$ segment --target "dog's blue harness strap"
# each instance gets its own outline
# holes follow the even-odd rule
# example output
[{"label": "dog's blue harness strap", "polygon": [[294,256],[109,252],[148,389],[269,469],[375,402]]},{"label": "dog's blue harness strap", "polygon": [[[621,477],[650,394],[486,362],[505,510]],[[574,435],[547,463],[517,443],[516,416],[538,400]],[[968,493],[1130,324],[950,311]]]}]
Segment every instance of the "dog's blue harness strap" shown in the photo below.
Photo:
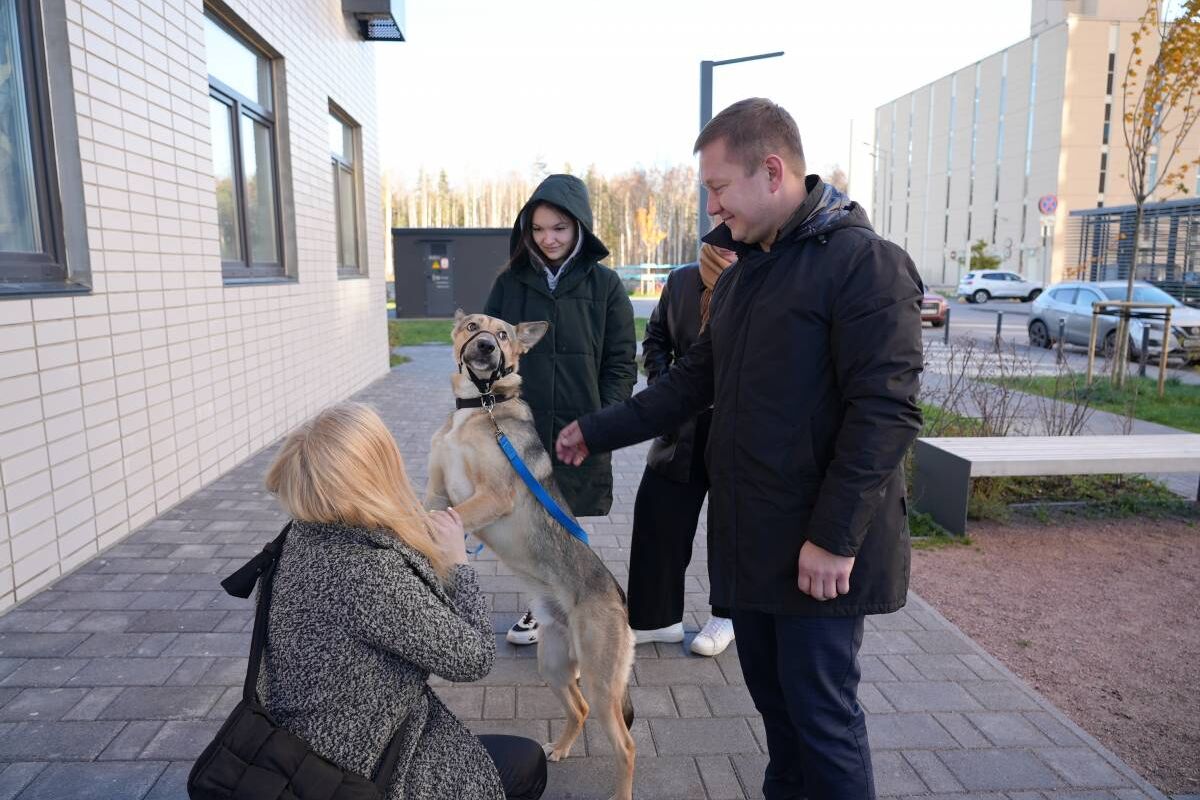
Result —
[{"label": "dog's blue harness strap", "polygon": [[570,534],[584,543],[588,544],[588,536],[576,520],[563,510],[529,470],[507,437],[501,432],[497,432],[498,443],[515,470],[538,500],[546,509]]}]

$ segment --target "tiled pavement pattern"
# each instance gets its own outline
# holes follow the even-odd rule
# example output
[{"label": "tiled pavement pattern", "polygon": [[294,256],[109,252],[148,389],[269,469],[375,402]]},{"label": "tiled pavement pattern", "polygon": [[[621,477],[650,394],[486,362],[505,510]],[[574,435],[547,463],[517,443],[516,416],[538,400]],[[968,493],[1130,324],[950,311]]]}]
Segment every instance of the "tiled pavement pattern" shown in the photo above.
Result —
[{"label": "tiled pavement pattern", "polygon": [[[257,551],[278,529],[283,519],[260,485],[271,453],[264,451],[0,619],[0,799],[183,798],[186,771],[239,695],[251,622],[250,603],[224,595],[217,581]],[[905,610],[870,619],[862,650],[861,701],[868,711],[877,785],[881,795],[965,798],[1129,800],[1161,796],[915,596]],[[638,798],[758,798],[765,757],[762,728],[742,682],[735,648],[715,659],[691,657],[682,646],[640,646],[631,691],[637,712]],[[485,552],[475,564],[493,606],[499,656],[492,674],[478,684],[437,686],[450,705],[477,732],[513,732],[545,740],[562,725],[559,705],[536,676],[534,650],[512,648],[501,634],[524,607],[520,583]],[[382,410],[405,453],[414,481],[424,483],[424,457],[431,433],[450,407],[448,347],[409,348],[413,360],[358,395]],[[616,455],[617,502],[608,518],[586,520],[594,545],[620,579],[626,576],[631,508],[645,450],[640,446]],[[590,724],[571,758],[550,768],[549,798],[606,798],[611,776],[606,740]],[[688,580],[688,629],[706,617],[703,535]]]}]

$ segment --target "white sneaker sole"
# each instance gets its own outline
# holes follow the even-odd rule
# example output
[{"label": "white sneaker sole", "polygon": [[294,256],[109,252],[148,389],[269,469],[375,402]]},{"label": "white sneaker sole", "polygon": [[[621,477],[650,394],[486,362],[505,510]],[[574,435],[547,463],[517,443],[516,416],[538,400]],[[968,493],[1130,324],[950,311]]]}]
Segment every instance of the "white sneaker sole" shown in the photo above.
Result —
[{"label": "white sneaker sole", "polygon": [[511,644],[518,646],[522,646],[536,644],[539,638],[537,632],[525,634],[515,634],[510,630],[506,635],[506,640]]},{"label": "white sneaker sole", "polygon": [[700,656],[711,657],[718,655],[726,650],[729,644],[732,640],[719,647],[716,641],[708,637],[698,637],[691,642],[690,651]]}]

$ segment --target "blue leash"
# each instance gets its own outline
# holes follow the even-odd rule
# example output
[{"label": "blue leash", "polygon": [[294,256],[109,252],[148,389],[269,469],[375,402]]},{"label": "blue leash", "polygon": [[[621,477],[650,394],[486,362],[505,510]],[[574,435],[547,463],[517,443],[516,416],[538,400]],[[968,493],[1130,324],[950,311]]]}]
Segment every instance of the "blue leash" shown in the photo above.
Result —
[{"label": "blue leash", "polygon": [[[530,471],[496,421],[492,411],[495,403],[494,398],[491,403],[483,402],[482,407],[487,413],[493,425],[498,443],[515,470],[535,497],[550,514],[557,521],[573,536],[587,545],[589,541],[587,534],[574,518],[562,509]],[[474,551],[475,555],[483,548],[482,544]]]}]

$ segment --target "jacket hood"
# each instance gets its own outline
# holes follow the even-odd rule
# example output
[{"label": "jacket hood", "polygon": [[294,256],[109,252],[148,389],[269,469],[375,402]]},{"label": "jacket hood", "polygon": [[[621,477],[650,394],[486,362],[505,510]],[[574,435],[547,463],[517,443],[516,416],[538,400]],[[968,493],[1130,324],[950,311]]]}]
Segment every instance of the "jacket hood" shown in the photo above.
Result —
[{"label": "jacket hood", "polygon": [[593,218],[586,186],[583,181],[573,175],[563,174],[552,174],[545,178],[534,191],[527,203],[523,206],[514,223],[510,239],[510,258],[517,256],[521,247],[521,234],[526,224],[532,207],[543,202],[550,203],[571,215],[578,222],[583,240],[575,259],[599,261],[609,256],[609,251],[592,231]]},{"label": "jacket hood", "polygon": [[[779,231],[776,242],[797,241],[828,234],[841,228],[858,227],[873,231],[867,214],[861,205],[831,185],[825,183],[816,175],[808,175],[805,180],[807,193],[806,198]],[[704,242],[735,251],[740,256],[758,247],[733,240],[729,227],[722,223],[702,238]]]}]

